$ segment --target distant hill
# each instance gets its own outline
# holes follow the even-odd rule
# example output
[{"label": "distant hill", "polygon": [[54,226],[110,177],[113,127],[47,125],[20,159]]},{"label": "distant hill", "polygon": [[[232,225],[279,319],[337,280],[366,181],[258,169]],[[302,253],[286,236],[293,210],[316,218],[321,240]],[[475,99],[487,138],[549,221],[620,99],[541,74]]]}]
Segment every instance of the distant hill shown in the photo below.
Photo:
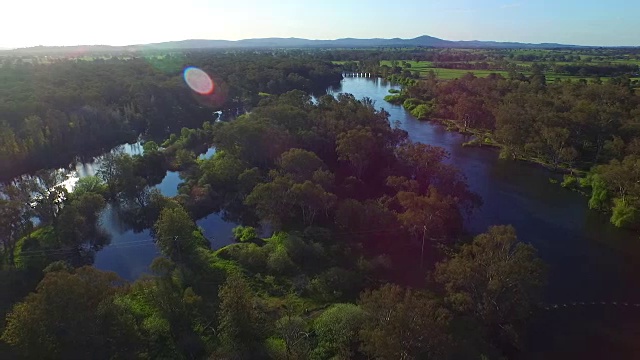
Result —
[{"label": "distant hill", "polygon": [[576,45],[569,45],[550,43],[538,44],[486,41],[449,41],[425,35],[411,39],[402,39],[398,38],[386,39],[379,38],[367,39],[345,38],[333,40],[313,40],[297,38],[273,38],[247,39],[234,41],[222,40],[188,40],[142,45],[136,45],[143,48],[164,49],[209,48],[265,48],[272,47],[283,48],[306,47],[389,47],[413,47],[417,46],[428,47],[457,48],[543,48],[573,47]]},{"label": "distant hill", "polygon": [[99,52],[128,51],[162,50],[197,49],[211,49],[218,48],[222,49],[241,48],[358,48],[381,47],[419,47],[456,48],[555,48],[576,47],[576,45],[570,45],[550,43],[536,44],[512,42],[478,41],[449,41],[425,35],[411,39],[402,39],[398,38],[386,39],[379,38],[367,39],[345,38],[333,40],[313,40],[297,38],[269,38],[247,39],[234,41],[228,40],[217,40],[195,39],[148,44],[124,46],[89,45],[62,47],[47,47],[41,46],[11,50],[18,53],[76,53]]}]

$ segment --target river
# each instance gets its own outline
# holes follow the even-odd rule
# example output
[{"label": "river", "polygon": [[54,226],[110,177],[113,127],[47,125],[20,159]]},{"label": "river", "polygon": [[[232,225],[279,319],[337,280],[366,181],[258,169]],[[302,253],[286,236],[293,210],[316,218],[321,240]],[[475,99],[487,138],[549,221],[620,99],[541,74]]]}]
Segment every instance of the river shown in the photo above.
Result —
[{"label": "river", "polygon": [[[640,288],[636,279],[640,271],[640,241],[635,233],[617,229],[609,224],[607,216],[588,209],[586,197],[550,182],[556,175],[535,164],[499,159],[496,149],[462,147],[462,143],[470,140],[467,136],[447,131],[440,125],[415,119],[400,106],[391,105],[383,100],[390,88],[399,88],[381,79],[356,77],[346,77],[339,86],[327,90],[329,94],[350,93],[357,98],[369,97],[379,106],[389,112],[391,121],[397,121],[413,140],[445,148],[451,155],[448,161],[465,173],[471,189],[482,197],[484,205],[473,213],[466,223],[467,229],[474,234],[484,232],[490,225],[511,224],[516,228],[520,240],[533,244],[549,267],[549,279],[544,301],[550,304],[580,302],[619,302],[640,303]],[[535,347],[542,358],[547,358],[557,350],[571,350],[568,354],[577,355],[581,349],[585,358],[596,358],[602,343],[607,341],[606,335],[602,335],[603,321],[611,318],[600,310],[572,314],[567,318],[563,315],[553,315],[537,330],[544,333],[535,335]],[[101,269],[115,271],[125,278],[134,279],[146,272],[151,261],[158,253],[148,232],[136,233],[123,227],[112,208],[107,208],[101,216],[102,226],[111,234],[112,242],[96,255],[95,266]],[[212,239],[212,248],[218,248],[230,243],[233,224],[224,221],[216,213],[196,222],[204,229],[206,238]],[[180,179],[178,174],[169,172],[158,188],[167,196],[175,196]],[[95,171],[93,164],[78,166],[78,173],[85,176]],[[583,316],[592,316],[596,321],[590,331],[585,330]],[[135,153],[141,151],[140,146],[131,146],[124,151]],[[565,322],[560,327],[557,318],[563,318]],[[622,320],[618,319],[612,326],[618,326]],[[212,156],[212,150],[205,155]]]},{"label": "river", "polygon": [[[128,280],[134,280],[142,275],[149,272],[149,266],[154,258],[160,255],[148,229],[141,232],[135,232],[126,225],[119,216],[117,212],[110,203],[102,212],[100,216],[100,224],[112,241],[95,255],[94,266],[102,270],[113,271]],[[197,221],[197,225],[202,228],[206,238],[210,240],[212,248],[217,249],[232,243],[232,230],[237,224],[224,221],[219,214],[211,214]],[[178,186],[182,181],[178,172],[168,171],[161,183],[155,186],[165,196],[171,197],[178,195]],[[80,177],[91,176],[96,174],[100,167],[101,156],[88,163],[78,163],[75,167],[75,176]],[[122,151],[131,155],[140,155],[144,153],[140,143],[121,145],[111,151]],[[200,155],[200,158],[209,158],[215,153],[215,149],[210,149],[204,154]]]},{"label": "river", "polygon": [[637,337],[632,342],[640,336],[637,319],[640,308],[616,310],[612,302],[640,303],[640,287],[637,282],[640,271],[640,240],[636,233],[615,228],[609,223],[608,216],[588,209],[588,199],[584,196],[552,183],[548,179],[559,177],[541,166],[529,163],[499,159],[497,150],[488,148],[462,147],[463,143],[470,140],[468,136],[446,131],[442,125],[417,120],[401,107],[387,103],[384,99],[390,88],[399,88],[379,78],[347,77],[338,88],[329,89],[329,93],[351,93],[357,98],[369,97],[390,114],[390,122],[399,121],[400,127],[407,131],[412,140],[442,147],[451,154],[449,161],[466,175],[470,188],[482,197],[484,204],[467,220],[466,228],[474,234],[484,232],[490,225],[511,224],[516,228],[519,239],[536,247],[540,256],[548,265],[548,284],[544,300],[547,304],[571,304],[575,302],[606,302],[610,304],[556,311],[548,316],[542,314],[540,323],[535,328],[530,348],[536,350],[530,358],[615,358],[616,351],[628,355],[617,342],[624,335]]},{"label": "river", "polygon": [[[440,125],[415,119],[400,106],[391,105],[383,100],[390,88],[398,88],[383,80],[374,78],[348,77],[342,81],[341,86],[328,89],[329,94],[350,93],[357,98],[369,97],[389,113],[391,121],[399,121],[401,128],[407,131],[412,140],[442,147],[452,155],[448,161],[465,173],[471,189],[482,197],[484,203],[467,221],[467,229],[473,233],[479,233],[496,224],[510,224],[515,227],[521,240],[533,244],[550,268],[547,301],[552,303],[578,301],[640,300],[640,291],[636,285],[636,274],[640,274],[640,241],[633,233],[617,229],[609,224],[607,216],[588,210],[586,197],[550,182],[550,178],[556,175],[535,164],[499,159],[495,149],[462,146],[469,138],[460,134],[447,131]],[[108,207],[101,217],[103,227],[112,235],[112,244],[98,253],[95,265],[101,269],[112,270],[129,279],[135,279],[157,253],[152,246],[135,245],[137,241],[151,240],[147,232],[136,234],[124,229],[112,210]],[[232,225],[215,216],[210,216],[197,222],[205,229],[205,236],[221,240],[211,245],[218,248],[229,243]],[[169,172],[157,187],[166,196],[175,196],[181,180],[177,172]],[[99,161],[93,163],[76,165],[76,170],[80,177],[94,174],[99,166]],[[143,150],[139,144],[120,146],[128,154],[141,154]],[[215,153],[212,149],[200,157],[210,157]]]}]

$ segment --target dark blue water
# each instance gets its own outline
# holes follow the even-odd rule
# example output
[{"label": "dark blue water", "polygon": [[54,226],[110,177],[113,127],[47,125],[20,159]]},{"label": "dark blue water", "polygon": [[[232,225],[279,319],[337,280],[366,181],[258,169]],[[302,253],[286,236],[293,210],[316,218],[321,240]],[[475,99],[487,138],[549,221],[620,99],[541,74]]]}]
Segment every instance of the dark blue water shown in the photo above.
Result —
[{"label": "dark blue water", "polygon": [[[449,161],[460,169],[466,176],[471,189],[481,196],[485,204],[468,219],[466,226],[473,233],[479,233],[496,224],[512,224],[516,229],[520,240],[534,245],[549,268],[548,284],[544,300],[547,304],[562,304],[576,302],[617,302],[640,303],[640,287],[637,282],[640,271],[640,240],[637,234],[615,228],[608,222],[608,216],[588,210],[586,197],[549,182],[549,177],[558,177],[538,165],[499,159],[496,149],[466,148],[461,145],[470,139],[460,134],[448,132],[441,126],[415,119],[400,106],[391,105],[383,100],[392,86],[386,81],[373,78],[345,78],[340,88],[330,89],[330,93],[352,93],[358,98],[368,97],[376,101],[376,105],[389,112],[391,121],[399,121],[401,128],[407,130],[412,140],[443,147],[451,154]],[[603,305],[569,307],[556,310],[537,312],[525,337],[525,350],[518,356],[524,359],[636,359],[640,357],[640,347],[637,340],[640,336],[640,307]]]},{"label": "dark blue water", "polygon": [[[356,98],[368,97],[376,101],[376,105],[388,111],[392,122],[397,120],[413,140],[443,147],[452,154],[449,161],[463,171],[472,190],[481,195],[485,204],[467,220],[467,228],[474,233],[484,232],[490,225],[513,224],[521,240],[533,244],[549,267],[549,283],[546,300],[553,303],[571,301],[602,301],[613,300],[640,302],[640,293],[635,274],[640,274],[640,241],[635,234],[617,229],[610,225],[607,216],[588,210],[586,197],[549,182],[549,178],[555,176],[543,168],[533,164],[498,159],[497,151],[490,149],[461,147],[469,139],[462,135],[446,131],[442,126],[417,120],[400,106],[391,105],[383,100],[393,86],[382,79],[348,77],[342,81],[341,86],[327,90],[332,94],[343,92],[354,94]],[[126,279],[134,279],[146,271],[151,261],[158,253],[147,231],[136,233],[123,227],[112,208],[107,208],[101,218],[103,227],[112,235],[112,243],[96,255],[95,267],[115,271]],[[231,243],[231,230],[236,224],[225,222],[215,213],[197,222],[215,249]],[[178,173],[168,172],[162,183],[157,186],[165,196],[175,196],[181,180]],[[99,163],[78,165],[78,173],[82,176],[94,174]],[[124,151],[134,154],[143,152],[140,145],[125,145]],[[212,156],[215,151],[211,148],[204,157]]]},{"label": "dark blue water", "polygon": [[[149,273],[149,266],[153,260],[160,255],[158,250],[148,229],[141,232],[134,232],[123,221],[114,207],[110,203],[100,215],[100,225],[110,236],[111,242],[96,254],[94,266],[102,270],[113,271],[128,280],[134,280],[144,273]],[[211,214],[206,217],[197,221],[197,225],[202,229],[205,236],[210,241],[212,248],[217,249],[233,242],[232,230],[237,224],[224,221],[219,214]],[[161,183],[155,186],[165,196],[172,197],[178,195],[178,185],[183,182],[178,172],[168,171]],[[76,173],[78,177],[94,176],[100,167],[100,156],[95,161],[88,163],[80,163],[76,165]],[[111,151],[123,151],[131,155],[140,155],[144,153],[140,143],[122,145]],[[206,153],[199,156],[200,160],[209,158],[215,154],[215,149],[211,148]]]},{"label": "dark blue water", "polygon": [[463,147],[462,143],[469,141],[469,137],[446,131],[444,127],[433,123],[417,120],[401,107],[387,103],[383,99],[391,88],[399,88],[381,79],[371,78],[347,77],[338,88],[329,89],[329,93],[351,93],[357,98],[367,97],[373,99],[379,108],[384,108],[390,115],[390,122],[399,121],[401,128],[407,131],[412,140],[445,148],[451,155],[449,161],[461,170],[466,176],[471,189],[483,198],[484,204],[467,222],[467,228],[474,233],[484,232],[490,225],[511,224],[516,228],[519,239],[534,245],[542,258],[549,266],[549,283],[546,298],[547,302],[618,300],[640,300],[640,293],[636,278],[640,271],[640,240],[633,233],[617,229],[610,225],[607,216],[588,210],[586,197],[555,184],[550,183],[549,178],[555,175],[535,164],[499,159],[496,149]]}]

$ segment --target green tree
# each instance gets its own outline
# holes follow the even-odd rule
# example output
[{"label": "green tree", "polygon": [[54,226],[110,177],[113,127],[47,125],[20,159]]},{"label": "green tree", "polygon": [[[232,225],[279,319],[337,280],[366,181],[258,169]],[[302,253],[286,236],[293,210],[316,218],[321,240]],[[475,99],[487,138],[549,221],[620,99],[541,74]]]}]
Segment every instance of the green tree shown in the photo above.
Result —
[{"label": "green tree", "polygon": [[279,337],[284,340],[286,355],[286,359],[296,360],[297,359],[308,359],[309,350],[309,338],[310,334],[307,328],[307,324],[301,317],[297,316],[286,315],[276,321],[275,326],[276,331]]},{"label": "green tree", "polygon": [[473,243],[462,246],[459,252],[450,259],[436,265],[435,279],[444,286],[447,294],[446,299],[456,310],[474,317],[486,327],[490,340],[503,344],[518,345],[520,341],[519,334],[530,317],[534,306],[538,303],[545,283],[545,267],[532,246],[518,242],[514,228],[510,226],[494,226],[489,228],[488,232],[475,237]]},{"label": "green tree", "polygon": [[372,158],[374,158],[374,152],[376,145],[376,138],[370,127],[359,127],[338,135],[336,146],[336,151],[339,157],[339,160],[348,161],[354,169],[356,177],[360,178],[365,170],[369,165]]},{"label": "green tree", "polygon": [[202,245],[203,238],[196,225],[184,208],[179,207],[166,208],[162,210],[158,219],[154,226],[155,235],[159,248],[163,254],[178,263],[184,263],[188,258],[192,256],[197,247]]},{"label": "green tree", "polygon": [[35,291],[14,307],[7,317],[7,324],[2,335],[2,339],[16,349],[17,353],[26,358],[41,359],[50,359],[111,358],[118,354],[117,344],[109,344],[116,339],[119,339],[118,332],[127,332],[127,329],[101,326],[112,316],[106,308],[117,293],[123,290],[123,283],[115,273],[103,272],[90,267],[83,267],[70,272],[64,270],[47,273]]},{"label": "green tree", "polygon": [[306,225],[312,225],[318,212],[323,211],[327,214],[328,210],[335,206],[337,200],[337,196],[324,190],[321,186],[310,181],[305,181],[304,183],[292,185],[291,194],[292,202],[298,206],[302,212],[303,222]]},{"label": "green tree", "polygon": [[238,273],[233,272],[229,274],[224,285],[220,289],[219,293],[220,301],[218,335],[220,341],[222,353],[233,358],[246,358],[250,356],[257,356],[258,347],[261,342],[262,334],[260,322],[260,316],[256,308],[256,299],[244,277]]},{"label": "green tree", "polygon": [[99,177],[95,176],[87,176],[79,179],[75,185],[73,189],[73,196],[76,197],[80,196],[86,193],[94,193],[104,195],[106,194],[107,186]]},{"label": "green tree", "polygon": [[60,170],[40,170],[30,182],[31,190],[34,194],[35,205],[34,208],[35,213],[41,222],[48,224],[55,223],[60,212],[68,195],[68,191],[62,183],[66,180],[64,172]]},{"label": "green tree", "polygon": [[359,302],[360,306],[366,313],[366,318],[360,336],[362,343],[362,350],[371,357],[382,359],[438,359],[445,358],[451,345],[449,330],[451,314],[436,301],[418,291],[406,290],[396,285],[385,285],[377,290],[367,291],[362,294]]},{"label": "green tree", "polygon": [[282,171],[289,176],[296,182],[303,182],[312,179],[313,174],[317,170],[323,169],[325,166],[324,162],[314,153],[303,149],[290,149],[282,154],[279,161],[279,166]]},{"label": "green tree", "polygon": [[272,182],[257,184],[245,200],[245,204],[255,208],[255,212],[261,219],[266,220],[276,229],[282,228],[283,224],[290,220],[293,214],[293,203],[292,205],[290,190],[293,185],[292,181],[285,177],[277,176]]},{"label": "green tree", "polygon": [[16,182],[12,184],[0,185],[0,244],[2,244],[2,252],[7,264],[11,267],[15,266],[14,259],[16,245],[19,239],[28,234],[33,229],[34,225],[31,218],[34,214],[31,204],[31,192],[29,186],[20,182]]},{"label": "green tree", "polygon": [[352,304],[334,304],[323,312],[314,322],[314,330],[318,339],[318,345],[314,353],[320,358],[352,359],[358,350],[358,339],[359,333],[364,323],[366,316],[365,312],[359,306]]},{"label": "green tree", "polygon": [[257,230],[253,227],[247,226],[237,226],[232,231],[234,236],[236,240],[242,242],[246,242],[251,241],[258,238]]}]

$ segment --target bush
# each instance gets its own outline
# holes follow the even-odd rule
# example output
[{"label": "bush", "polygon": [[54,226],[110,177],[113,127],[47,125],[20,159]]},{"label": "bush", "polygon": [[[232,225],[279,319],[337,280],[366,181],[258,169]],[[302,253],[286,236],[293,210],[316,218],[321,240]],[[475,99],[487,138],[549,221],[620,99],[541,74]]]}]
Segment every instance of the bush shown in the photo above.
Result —
[{"label": "bush", "polygon": [[590,210],[591,209],[605,210],[609,202],[609,194],[606,183],[604,181],[599,175],[595,174],[589,174],[585,179],[580,182],[583,187],[591,187],[592,191],[591,197],[588,202]]},{"label": "bush", "polygon": [[385,96],[384,100],[388,102],[396,105],[400,105],[401,104],[405,101],[406,97],[400,94],[391,94],[393,95],[389,95]]},{"label": "bush", "polygon": [[241,242],[248,242],[258,238],[257,232],[255,228],[254,227],[246,226],[237,226],[232,230],[235,240]]},{"label": "bush", "polygon": [[271,252],[268,257],[267,262],[267,267],[270,272],[281,275],[284,274],[289,274],[293,273],[296,267],[283,246],[278,246],[275,251]]},{"label": "bush", "polygon": [[239,263],[243,267],[255,273],[262,273],[266,272],[267,266],[267,252],[264,248],[252,243],[242,243],[240,244],[235,244],[227,246],[217,251],[216,254],[221,258],[227,260],[233,260]]},{"label": "bush", "polygon": [[616,227],[631,228],[637,228],[640,218],[640,214],[636,208],[625,201],[621,199],[616,198],[614,201],[614,206],[612,210],[613,212],[610,220]]},{"label": "bush", "polygon": [[567,188],[574,188],[578,186],[578,178],[574,176],[570,175],[564,175],[563,180],[563,181],[561,184],[562,187]]},{"label": "bush", "polygon": [[336,358],[345,359],[352,358],[357,347],[358,334],[365,320],[366,314],[359,306],[352,304],[334,304],[320,315],[314,322],[314,329],[318,339],[318,346],[314,352],[315,356],[323,359],[332,358]]},{"label": "bush", "polygon": [[423,101],[420,100],[415,98],[408,98],[410,99],[406,99],[403,103],[403,106],[406,110],[411,112],[413,110],[419,105],[423,104]]},{"label": "bush", "polygon": [[288,358],[288,354],[286,349],[286,345],[284,340],[276,337],[273,337],[266,339],[265,344],[266,351],[270,359],[283,360]]},{"label": "bush", "polygon": [[338,267],[333,267],[317,276],[310,282],[309,289],[314,295],[314,296],[322,301],[333,301],[341,299],[353,298],[360,292],[360,284],[357,273]]},{"label": "bush", "polygon": [[429,118],[433,113],[434,111],[434,107],[430,105],[426,104],[419,104],[421,105],[417,105],[414,109],[410,111],[412,115],[418,119],[419,120],[425,120]]}]

